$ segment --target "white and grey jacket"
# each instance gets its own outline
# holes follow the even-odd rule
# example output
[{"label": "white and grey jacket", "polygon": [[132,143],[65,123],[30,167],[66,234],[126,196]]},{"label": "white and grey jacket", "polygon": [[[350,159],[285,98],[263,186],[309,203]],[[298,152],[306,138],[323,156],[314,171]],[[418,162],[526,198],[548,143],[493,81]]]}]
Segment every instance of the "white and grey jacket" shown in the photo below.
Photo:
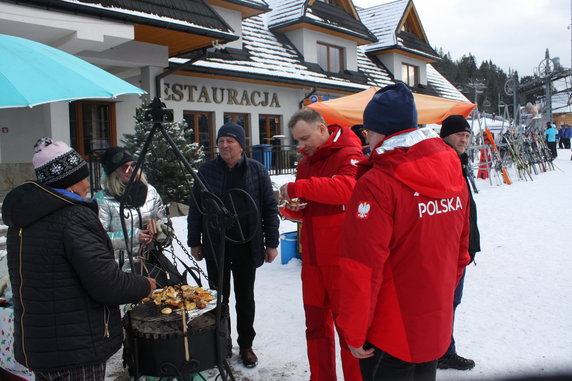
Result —
[{"label": "white and grey jacket", "polygon": [[[133,248],[132,253],[136,255],[139,249],[139,236],[140,226],[145,227],[150,219],[160,220],[166,220],[166,211],[159,194],[153,186],[148,185],[147,196],[144,205],[137,209],[133,208],[125,208],[124,211],[126,228],[129,236],[128,239],[129,246]],[[120,202],[111,195],[107,193],[105,189],[95,194],[94,199],[97,200],[99,211],[99,217],[102,224],[112,242],[115,253],[116,260],[119,260],[121,250],[125,251],[127,249],[124,237],[120,216]]]}]

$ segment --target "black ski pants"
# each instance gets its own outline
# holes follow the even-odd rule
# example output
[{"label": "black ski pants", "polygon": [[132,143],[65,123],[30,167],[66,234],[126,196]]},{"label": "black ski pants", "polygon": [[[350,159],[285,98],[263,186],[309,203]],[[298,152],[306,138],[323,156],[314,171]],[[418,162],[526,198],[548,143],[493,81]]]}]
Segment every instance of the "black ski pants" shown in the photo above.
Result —
[{"label": "black ski pants", "polygon": [[[254,327],[255,310],[254,289],[256,269],[253,263],[249,248],[249,243],[242,245],[234,245],[227,242],[225,246],[224,271],[222,291],[223,298],[222,303],[224,308],[228,308],[231,291],[230,280],[232,275],[235,297],[236,320],[238,337],[237,342],[241,348],[251,348],[256,333]],[[206,262],[210,285],[215,288],[218,284],[218,276],[216,262],[207,258]],[[228,322],[229,336],[231,332],[230,317]]]},{"label": "black ski pants", "polygon": [[423,363],[411,363],[401,360],[386,353],[375,347],[375,355],[369,358],[360,360],[360,365],[363,381],[436,381],[437,360]]},{"label": "black ski pants", "polygon": [[555,141],[553,142],[547,142],[548,148],[550,149],[552,156],[553,159],[557,157],[557,142]]}]

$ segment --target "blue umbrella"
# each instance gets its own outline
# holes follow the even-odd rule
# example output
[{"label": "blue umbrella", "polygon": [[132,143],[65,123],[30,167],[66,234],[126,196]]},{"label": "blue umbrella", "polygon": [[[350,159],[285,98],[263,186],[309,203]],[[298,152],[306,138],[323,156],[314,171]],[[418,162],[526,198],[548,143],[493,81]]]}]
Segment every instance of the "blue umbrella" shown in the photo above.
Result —
[{"label": "blue umbrella", "polygon": [[31,40],[7,35],[0,34],[0,108],[29,107],[52,102],[99,98],[114,98],[123,94],[144,94],[144,91],[109,73],[85,61],[65,52]]}]

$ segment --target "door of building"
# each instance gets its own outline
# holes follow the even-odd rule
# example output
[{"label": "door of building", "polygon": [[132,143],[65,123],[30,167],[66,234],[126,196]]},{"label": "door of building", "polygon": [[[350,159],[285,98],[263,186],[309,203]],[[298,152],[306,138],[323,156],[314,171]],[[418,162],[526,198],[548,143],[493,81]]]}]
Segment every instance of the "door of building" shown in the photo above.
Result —
[{"label": "door of building", "polygon": [[110,146],[114,146],[117,144],[115,111],[115,103],[111,102],[91,101],[79,101],[70,103],[70,134],[72,147],[85,158],[86,158]]}]

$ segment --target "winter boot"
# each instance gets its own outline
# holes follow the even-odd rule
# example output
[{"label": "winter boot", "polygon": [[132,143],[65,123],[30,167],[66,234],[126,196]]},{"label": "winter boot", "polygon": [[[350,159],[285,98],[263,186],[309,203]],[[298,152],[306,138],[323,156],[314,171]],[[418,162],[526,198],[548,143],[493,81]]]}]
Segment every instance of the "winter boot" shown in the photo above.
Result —
[{"label": "winter boot", "polygon": [[248,368],[252,368],[256,366],[258,361],[258,359],[251,347],[247,348],[240,348],[240,357],[242,361],[244,366]]},{"label": "winter boot", "polygon": [[475,367],[475,363],[473,360],[464,358],[455,353],[451,355],[446,355],[442,357],[438,360],[438,369],[450,369],[465,370],[469,370]]}]

